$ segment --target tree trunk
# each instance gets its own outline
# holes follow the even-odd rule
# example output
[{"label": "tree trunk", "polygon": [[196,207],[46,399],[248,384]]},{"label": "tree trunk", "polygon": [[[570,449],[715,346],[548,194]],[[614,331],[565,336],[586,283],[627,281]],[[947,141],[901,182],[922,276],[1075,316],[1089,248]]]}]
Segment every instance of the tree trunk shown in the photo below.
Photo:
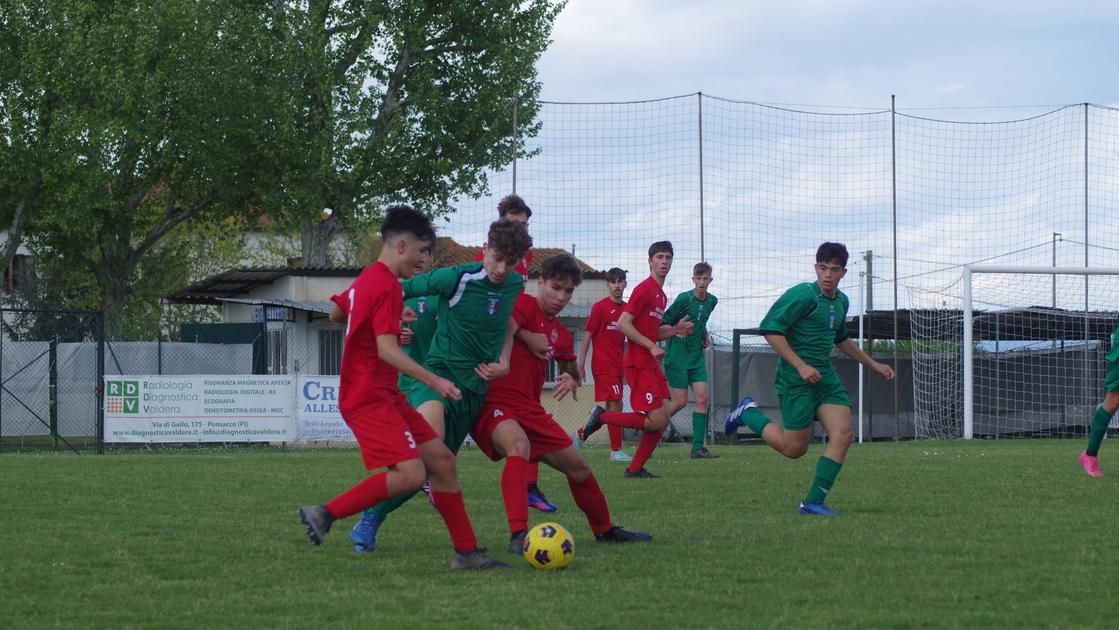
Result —
[{"label": "tree trunk", "polygon": [[333,213],[330,217],[323,219],[316,217],[306,217],[302,219],[301,236],[301,243],[302,265],[309,267],[322,267],[330,264],[330,249],[333,239],[341,230],[341,220]]},{"label": "tree trunk", "polygon": [[3,265],[0,271],[8,269],[22,241],[24,228],[30,217],[39,185],[37,183],[33,190],[26,195],[19,203],[15,209],[8,238],[3,247],[2,254]]},{"label": "tree trunk", "polygon": [[122,261],[104,261],[93,270],[101,293],[101,300],[100,307],[104,311],[106,340],[122,340],[124,330],[124,306],[132,290],[132,286],[130,281],[131,269]]}]

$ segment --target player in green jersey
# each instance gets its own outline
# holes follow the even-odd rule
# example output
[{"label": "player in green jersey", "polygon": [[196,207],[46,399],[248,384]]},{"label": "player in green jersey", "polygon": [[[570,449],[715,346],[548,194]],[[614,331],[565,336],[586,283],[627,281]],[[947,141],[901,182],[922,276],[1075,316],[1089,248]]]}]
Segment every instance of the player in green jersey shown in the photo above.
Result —
[{"label": "player in green jersey", "polygon": [[1087,474],[1094,477],[1104,476],[1098,465],[1098,452],[1112,418],[1119,409],[1119,322],[1118,320],[1113,334],[1111,348],[1106,358],[1107,362],[1107,369],[1105,381],[1105,398],[1095,411],[1091,421],[1087,449],[1079,455],[1079,461]]},{"label": "player in green jersey", "polygon": [[[513,269],[533,243],[524,224],[506,218],[491,224],[481,261],[435,270],[402,282],[404,297],[438,296],[437,322],[424,364],[427,369],[455,383],[462,393],[461,401],[446,400],[423,383],[414,383],[407,394],[410,402],[429,422],[452,452],[457,452],[476,421],[483,404],[489,383],[508,372],[515,325],[510,317],[514,304],[524,285],[524,279]],[[388,514],[408,500],[409,496],[396,498],[375,506],[361,520],[362,529],[350,532],[355,552],[370,552],[375,549],[377,532]]]},{"label": "player in green jersey", "polygon": [[895,376],[890,367],[871,358],[849,339],[845,320],[849,305],[848,297],[838,290],[838,284],[845,274],[848,253],[844,244],[827,242],[817,249],[815,270],[817,282],[799,284],[786,291],[769,310],[759,327],[766,340],[779,356],[775,388],[779,397],[782,420],[781,427],[765,417],[750,397],[743,399],[727,419],[725,427],[728,436],[744,425],[763,437],[766,443],[788,458],[798,458],[806,453],[811,436],[813,420],[819,420],[829,438],[818,463],[812,484],[800,507],[800,514],[823,515],[839,515],[824,503],[839,472],[853,437],[849,398],[830,360],[833,346],[887,380]]},{"label": "player in green jersey", "polygon": [[686,315],[693,324],[692,332],[682,337],[672,337],[668,338],[666,355],[663,365],[670,389],[671,397],[668,410],[670,418],[687,405],[687,389],[691,388],[695,399],[692,417],[692,447],[691,458],[696,459],[712,459],[720,457],[703,446],[707,427],[707,415],[709,394],[708,379],[704,351],[712,343],[705,325],[719,300],[707,290],[712,280],[712,266],[705,262],[694,264],[692,278],[694,289],[679,294],[666,311],[662,320],[662,325],[674,325]]}]

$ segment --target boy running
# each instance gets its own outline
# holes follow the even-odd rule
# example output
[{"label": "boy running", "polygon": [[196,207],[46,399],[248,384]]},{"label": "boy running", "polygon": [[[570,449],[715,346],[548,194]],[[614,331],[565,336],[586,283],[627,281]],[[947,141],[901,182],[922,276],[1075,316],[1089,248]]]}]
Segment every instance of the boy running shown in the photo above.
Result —
[{"label": "boy running", "polygon": [[618,322],[618,327],[628,339],[624,359],[625,380],[630,384],[632,412],[610,412],[596,406],[580,432],[580,438],[585,440],[604,424],[637,429],[644,431],[635,454],[625,473],[625,478],[659,478],[644,467],[659,442],[669,420],[666,402],[669,396],[667,381],[659,365],[666,351],[657,345],[657,341],[676,335],[685,335],[691,332],[692,326],[685,314],[674,326],[660,326],[668,300],[662,288],[672,264],[673,250],[670,241],[661,241],[652,244],[649,249],[650,276],[636,287]]},{"label": "boy running", "polygon": [[[509,316],[523,287],[523,278],[512,270],[531,245],[531,239],[523,224],[503,219],[491,224],[482,262],[476,262],[435,270],[402,282],[405,299],[425,295],[440,297],[435,334],[430,345],[424,367],[457,385],[462,394],[460,399],[449,398],[423,382],[412,384],[409,400],[442,438],[450,451],[456,454],[477,420],[490,382],[508,373],[514,325]],[[379,505],[362,519],[369,524],[360,539],[350,532],[356,548],[360,545],[363,551],[374,551],[376,544],[376,535],[388,514],[408,500],[410,494]],[[439,494],[433,487],[432,500],[439,501]]]},{"label": "boy running", "polygon": [[849,339],[845,320],[849,305],[848,297],[837,288],[845,273],[848,253],[844,244],[825,242],[817,249],[815,271],[818,281],[798,284],[785,292],[773,305],[759,326],[766,340],[779,356],[776,374],[776,390],[780,400],[782,426],[777,425],[764,416],[750,397],[745,397],[726,420],[725,429],[728,436],[744,425],[763,437],[766,443],[788,458],[797,459],[806,453],[811,436],[813,420],[819,420],[829,438],[817,465],[813,481],[799,508],[801,515],[840,515],[825,505],[825,501],[840,470],[852,440],[850,400],[831,362],[830,354],[833,346],[887,380],[895,378],[890,366],[875,361]]},{"label": "boy running", "polygon": [[692,331],[684,337],[673,337],[668,340],[664,368],[671,394],[668,413],[670,418],[687,405],[687,390],[691,386],[695,399],[692,417],[692,447],[691,458],[696,459],[712,459],[720,457],[703,446],[707,428],[707,416],[709,388],[704,351],[712,343],[705,325],[718,302],[717,297],[707,291],[712,278],[712,266],[705,262],[700,262],[693,266],[693,290],[680,293],[665,313],[663,324],[674,324],[686,314],[693,325]]},{"label": "boy running", "polygon": [[[521,294],[511,315],[519,330],[512,352],[509,374],[491,383],[480,418],[472,433],[479,448],[494,461],[505,460],[501,484],[510,532],[509,553],[522,554],[528,527],[528,504],[523,490],[525,470],[529,462],[543,461],[566,476],[574,500],[586,516],[597,541],[620,543],[652,540],[649,534],[628,531],[612,524],[606,500],[589,466],[574,446],[570,437],[541,404],[548,361],[555,358],[561,370],[554,395],[559,400],[569,393],[574,397],[580,383],[575,371],[572,334],[555,318],[569,301],[582,278],[578,264],[570,254],[560,254],[545,261],[541,268],[537,296]],[[548,352],[539,357],[522,339],[522,335],[538,336],[548,347]]]},{"label": "boy running", "polygon": [[387,208],[381,231],[384,246],[378,260],[364,271],[342,296],[335,296],[339,307],[331,319],[346,321],[345,340],[341,369],[340,408],[344,419],[357,439],[367,470],[388,469],[368,478],[325,504],[300,507],[299,514],[312,544],[320,544],[335,520],[351,516],[368,507],[394,497],[412,495],[429,476],[434,504],[447,526],[456,552],[451,569],[489,569],[509,566],[491,559],[479,548],[463,502],[453,455],[425,419],[410,407],[397,386],[398,369],[450,400],[461,400],[462,394],[455,384],[421,367],[407,356],[397,345],[403,306],[398,277],[408,278],[435,238],[429,218],[408,206],[400,205]]},{"label": "boy running", "polygon": [[1102,477],[1103,473],[1099,467],[1098,458],[1098,452],[1108,428],[1111,419],[1119,408],[1119,322],[1118,320],[1112,336],[1112,346],[1106,358],[1108,367],[1105,382],[1105,398],[1095,411],[1090,425],[1087,449],[1080,454],[1079,460],[1085,472],[1092,477]]},{"label": "boy running", "polygon": [[[627,284],[625,271],[615,266],[606,272],[607,297],[595,303],[591,309],[577,360],[579,378],[582,383],[586,380],[585,364],[588,352],[593,342],[593,353],[591,361],[591,371],[595,388],[595,401],[602,403],[606,411],[620,412],[622,408],[623,374],[623,354],[626,336],[618,330],[617,323],[626,305],[622,297]],[[629,462],[633,459],[622,450],[623,439],[622,428],[614,425],[608,425],[611,452],[610,461]]]}]

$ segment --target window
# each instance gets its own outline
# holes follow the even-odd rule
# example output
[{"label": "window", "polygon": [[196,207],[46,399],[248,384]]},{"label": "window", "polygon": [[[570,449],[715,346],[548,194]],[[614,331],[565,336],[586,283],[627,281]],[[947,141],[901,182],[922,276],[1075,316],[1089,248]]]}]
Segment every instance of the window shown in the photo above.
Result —
[{"label": "window", "polygon": [[287,374],[287,338],[286,331],[281,329],[268,331],[269,355],[269,374]]},{"label": "window", "polygon": [[327,330],[319,330],[318,337],[319,375],[339,375],[340,371],[343,341],[342,328],[335,328]]}]

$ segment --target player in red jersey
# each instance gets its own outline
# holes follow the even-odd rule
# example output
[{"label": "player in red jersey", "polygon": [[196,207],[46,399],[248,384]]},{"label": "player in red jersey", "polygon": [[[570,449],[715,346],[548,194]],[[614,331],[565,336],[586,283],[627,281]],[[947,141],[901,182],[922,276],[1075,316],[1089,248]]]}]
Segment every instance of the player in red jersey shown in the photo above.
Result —
[{"label": "player in red jersey", "polygon": [[[652,540],[649,534],[625,530],[612,523],[605,498],[588,464],[575,447],[569,436],[540,403],[549,359],[556,359],[563,371],[557,379],[555,397],[560,400],[569,393],[574,397],[580,382],[576,369],[572,334],[556,319],[582,278],[579,266],[571,254],[561,254],[544,261],[536,295],[520,294],[511,315],[520,334],[514,343],[509,374],[491,383],[480,417],[472,432],[475,442],[494,461],[505,459],[501,485],[511,536],[508,548],[510,553],[522,554],[528,523],[528,506],[523,489],[525,470],[529,462],[543,461],[566,476],[575,502],[586,515],[592,531],[599,542],[634,542]],[[545,344],[548,350],[542,355],[531,349],[522,336],[530,336]]]},{"label": "player in red jersey", "polygon": [[[585,330],[577,361],[581,382],[586,380],[585,364],[588,351],[593,343],[593,353],[591,361],[591,371],[595,387],[595,401],[602,403],[606,411],[621,411],[623,386],[623,354],[626,336],[617,328],[617,323],[626,305],[622,297],[627,284],[625,270],[615,267],[606,272],[606,283],[609,295],[592,306]],[[629,462],[633,459],[622,450],[622,428],[615,425],[608,425],[611,452],[610,461]]]},{"label": "player in red jersey", "polygon": [[388,499],[415,493],[429,477],[435,506],[447,526],[456,552],[451,569],[478,569],[509,568],[507,564],[492,560],[479,547],[462,499],[455,458],[426,420],[408,402],[396,384],[401,371],[447,398],[459,401],[463,395],[454,383],[423,368],[401,350],[399,340],[403,310],[403,296],[399,278],[409,278],[435,238],[429,217],[405,204],[387,208],[381,230],[383,246],[377,262],[365,269],[346,292],[333,298],[337,306],[330,319],[345,322],[345,341],[341,367],[339,405],[342,416],[356,437],[367,470],[388,469],[370,476],[325,504],[300,507],[299,514],[312,544],[320,544],[335,520],[345,518]]},{"label": "player in red jersey", "polygon": [[649,249],[650,276],[635,288],[617,326],[628,339],[624,360],[625,379],[631,388],[630,402],[633,412],[611,412],[596,406],[580,433],[583,438],[589,437],[604,424],[638,429],[644,432],[636,452],[625,473],[626,478],[659,478],[643,467],[659,443],[669,421],[667,401],[670,397],[667,380],[659,364],[666,352],[656,342],[677,335],[688,335],[693,326],[685,314],[674,326],[660,325],[668,301],[662,287],[672,265],[673,251],[670,241],[661,241],[652,244]]},{"label": "player in red jersey", "polygon": [[[502,198],[498,204],[499,218],[504,218],[527,225],[532,215],[532,210],[520,195],[510,194]],[[526,473],[528,500],[530,506],[540,511],[549,513],[557,510],[557,506],[549,501],[538,486],[538,464],[530,461]],[[533,251],[529,249],[522,260],[516,265],[514,270],[524,278],[527,284],[529,278],[529,270],[533,260]],[[483,258],[480,252],[474,260],[478,262]],[[536,347],[537,352],[542,353],[547,349]]]}]

